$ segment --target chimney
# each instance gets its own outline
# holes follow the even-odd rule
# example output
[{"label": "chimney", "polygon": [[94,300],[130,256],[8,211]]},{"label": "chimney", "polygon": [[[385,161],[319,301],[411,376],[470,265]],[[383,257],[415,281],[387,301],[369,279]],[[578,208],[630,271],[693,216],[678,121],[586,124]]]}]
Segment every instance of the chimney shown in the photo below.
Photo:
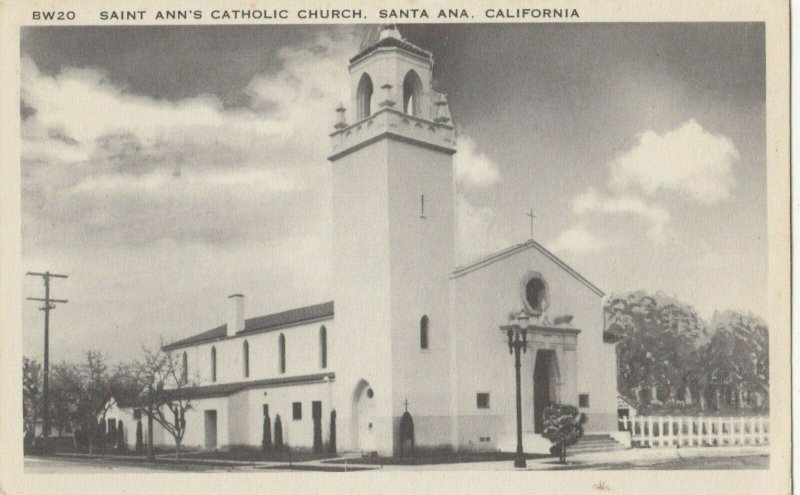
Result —
[{"label": "chimney", "polygon": [[236,293],[229,296],[229,304],[226,325],[227,323],[226,334],[228,336],[233,336],[237,332],[243,330],[245,325],[244,308],[244,295]]}]

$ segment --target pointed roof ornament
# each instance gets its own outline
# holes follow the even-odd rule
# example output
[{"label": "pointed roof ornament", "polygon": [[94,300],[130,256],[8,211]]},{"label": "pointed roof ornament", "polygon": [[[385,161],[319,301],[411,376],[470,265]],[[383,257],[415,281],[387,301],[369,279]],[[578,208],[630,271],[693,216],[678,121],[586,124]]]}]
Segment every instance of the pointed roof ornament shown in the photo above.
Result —
[{"label": "pointed roof ornament", "polygon": [[394,38],[400,40],[404,40],[399,30],[395,24],[384,24],[379,35],[379,41],[388,38]]}]

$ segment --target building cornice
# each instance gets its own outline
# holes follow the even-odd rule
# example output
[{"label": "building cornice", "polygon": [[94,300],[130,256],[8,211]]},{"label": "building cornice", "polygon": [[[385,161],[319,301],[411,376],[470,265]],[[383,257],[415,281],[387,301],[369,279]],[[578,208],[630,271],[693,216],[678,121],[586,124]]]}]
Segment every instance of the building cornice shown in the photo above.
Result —
[{"label": "building cornice", "polygon": [[336,131],[330,134],[333,150],[328,160],[333,161],[365,147],[382,139],[388,138],[417,145],[452,155],[456,152],[454,129],[451,125],[441,122],[435,122],[409,115],[392,108],[385,107],[371,115],[353,124]]}]

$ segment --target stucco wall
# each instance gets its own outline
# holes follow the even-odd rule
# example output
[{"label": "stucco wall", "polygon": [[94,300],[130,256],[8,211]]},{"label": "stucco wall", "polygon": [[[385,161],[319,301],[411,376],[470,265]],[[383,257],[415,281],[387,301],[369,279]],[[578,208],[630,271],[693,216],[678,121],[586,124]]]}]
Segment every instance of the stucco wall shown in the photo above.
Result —
[{"label": "stucco wall", "polygon": [[[416,446],[439,446],[449,444],[451,439],[449,421],[450,324],[449,305],[449,273],[452,267],[454,240],[452,155],[415,145],[391,140],[389,144],[390,166],[389,174],[391,289],[391,307],[393,398],[392,413],[397,424],[406,407],[414,419]],[[424,314],[428,317],[428,349],[420,349],[420,322]],[[425,197],[424,218],[421,218],[421,194]]]},{"label": "stucco wall", "polygon": [[[323,370],[320,359],[320,329],[324,324],[327,333],[328,361],[325,371],[332,369],[336,365],[337,354],[331,352],[331,345],[338,339],[333,318],[328,318],[323,320],[288,328],[272,330],[267,332],[235,337],[172,351],[175,356],[180,357],[183,352],[187,352],[188,374],[190,381],[199,385],[218,384],[317,373]],[[281,373],[279,369],[279,335],[284,335],[286,343],[286,373]],[[249,378],[244,375],[244,358],[243,343],[247,340],[249,347]],[[216,350],[217,375],[215,381],[211,382],[211,350],[213,346]]]},{"label": "stucco wall", "polygon": [[[561,402],[578,406],[578,393],[590,393],[590,408],[583,410],[590,417],[586,427],[588,431],[609,431],[613,429],[607,418],[615,413],[615,362],[613,358],[613,346],[602,342],[603,320],[601,297],[536,249],[528,249],[452,280],[454,327],[457,331],[454,342],[457,361],[454,367],[457,377],[454,389],[457,412],[459,444],[463,447],[478,444],[481,436],[497,437],[499,433],[515,431],[514,361],[508,350],[507,339],[498,326],[508,323],[509,312],[519,312],[522,307],[520,283],[527,270],[540,271],[550,286],[550,307],[546,314],[552,318],[563,313],[575,316],[572,325],[581,331],[577,338],[576,360],[577,368],[571,381],[565,362],[559,362],[561,373]],[[521,386],[523,397],[523,430],[533,431],[533,375],[536,346],[532,344],[522,357]],[[477,409],[476,398],[478,392],[490,392],[491,409]],[[558,361],[567,361],[569,356],[561,354]],[[559,339],[556,334],[547,339]],[[493,416],[492,420],[478,418]],[[473,430],[466,425],[476,425]]]},{"label": "stucco wall", "polygon": [[376,396],[375,423],[376,436],[383,453],[391,453],[391,368],[389,256],[388,167],[388,143],[384,140],[360,149],[333,162],[333,255],[335,259],[333,288],[336,314],[337,338],[330,349],[340,358],[336,368],[337,378],[334,392],[343,432],[341,448],[358,449],[349,433],[352,428],[354,395],[362,380],[374,389]]}]

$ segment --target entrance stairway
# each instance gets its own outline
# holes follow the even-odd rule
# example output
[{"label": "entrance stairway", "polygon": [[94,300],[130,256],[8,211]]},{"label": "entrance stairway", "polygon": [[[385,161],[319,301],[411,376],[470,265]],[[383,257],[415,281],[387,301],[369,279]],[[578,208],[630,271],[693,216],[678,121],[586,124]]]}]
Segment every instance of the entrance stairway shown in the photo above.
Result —
[{"label": "entrance stairway", "polygon": [[582,437],[579,440],[575,445],[568,447],[567,451],[568,455],[573,454],[625,450],[626,447],[607,434],[587,434]]}]

